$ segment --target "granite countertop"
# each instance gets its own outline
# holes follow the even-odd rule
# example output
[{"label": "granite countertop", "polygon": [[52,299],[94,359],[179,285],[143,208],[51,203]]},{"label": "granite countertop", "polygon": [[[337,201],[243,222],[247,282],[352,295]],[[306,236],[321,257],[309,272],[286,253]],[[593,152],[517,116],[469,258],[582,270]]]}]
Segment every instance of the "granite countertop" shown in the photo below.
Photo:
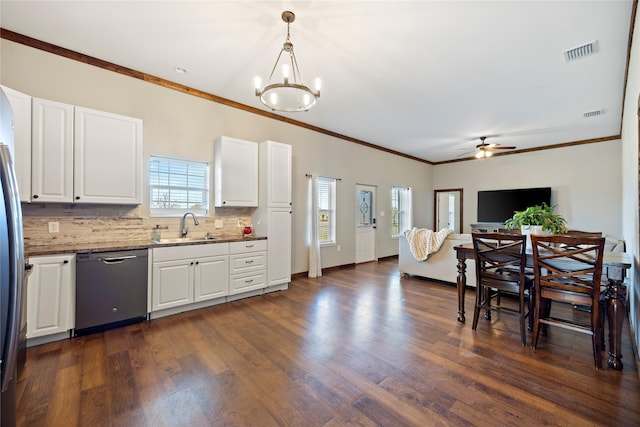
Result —
[{"label": "granite countertop", "polygon": [[72,244],[66,243],[42,245],[35,245],[25,242],[25,257],[34,256],[77,253],[114,251],[144,249],[158,247],[178,246],[191,245],[225,243],[247,241],[262,240],[266,240],[266,236],[237,237],[239,236],[221,236],[211,240],[204,240],[166,243],[155,243],[148,239],[142,240],[127,240],[97,243],[84,243]]}]

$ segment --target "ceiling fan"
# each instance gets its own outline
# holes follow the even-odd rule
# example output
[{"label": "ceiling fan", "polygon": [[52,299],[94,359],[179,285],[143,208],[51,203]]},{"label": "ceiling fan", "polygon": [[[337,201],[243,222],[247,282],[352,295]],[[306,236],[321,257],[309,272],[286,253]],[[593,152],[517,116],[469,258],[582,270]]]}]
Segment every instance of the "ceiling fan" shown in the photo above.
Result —
[{"label": "ceiling fan", "polygon": [[481,143],[477,145],[475,150],[465,153],[460,156],[463,156],[471,153],[474,151],[476,151],[475,157],[479,159],[491,157],[493,155],[493,151],[498,150],[512,150],[517,148],[514,146],[502,146],[498,144],[493,144],[495,143],[490,144],[486,143],[487,136],[480,137]]}]

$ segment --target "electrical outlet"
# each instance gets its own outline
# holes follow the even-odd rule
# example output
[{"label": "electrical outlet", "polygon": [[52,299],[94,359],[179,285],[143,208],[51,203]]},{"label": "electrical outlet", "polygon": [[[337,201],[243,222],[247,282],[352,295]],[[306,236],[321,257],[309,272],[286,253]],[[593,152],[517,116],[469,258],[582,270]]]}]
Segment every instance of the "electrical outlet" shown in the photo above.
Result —
[{"label": "electrical outlet", "polygon": [[238,218],[238,223],[237,223],[238,225],[236,226],[240,227],[244,227],[244,222],[242,218]]},{"label": "electrical outlet", "polygon": [[48,222],[48,232],[51,233],[59,233],[59,222]]},{"label": "electrical outlet", "polygon": [[223,221],[221,220],[215,220],[214,225],[216,229],[224,228],[223,227]]}]

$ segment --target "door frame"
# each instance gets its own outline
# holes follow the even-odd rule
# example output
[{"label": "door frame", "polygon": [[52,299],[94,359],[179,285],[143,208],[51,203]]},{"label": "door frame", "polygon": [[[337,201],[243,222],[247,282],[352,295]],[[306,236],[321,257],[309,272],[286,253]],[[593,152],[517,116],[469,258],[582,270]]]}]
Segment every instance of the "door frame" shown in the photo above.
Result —
[{"label": "door frame", "polygon": [[432,230],[437,231],[436,229],[438,224],[438,215],[440,207],[439,204],[439,194],[444,193],[453,193],[459,197],[459,207],[458,218],[456,218],[458,229],[458,233],[463,233],[462,229],[463,225],[463,188],[454,188],[452,189],[442,189],[434,190],[434,211],[433,222],[434,226]]}]

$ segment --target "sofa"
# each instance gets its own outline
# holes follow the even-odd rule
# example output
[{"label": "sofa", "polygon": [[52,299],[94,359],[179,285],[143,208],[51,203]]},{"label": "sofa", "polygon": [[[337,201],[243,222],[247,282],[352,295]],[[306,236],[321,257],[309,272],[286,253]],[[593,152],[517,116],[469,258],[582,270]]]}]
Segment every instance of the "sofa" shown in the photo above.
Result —
[{"label": "sofa", "polygon": [[[457,276],[457,262],[455,246],[472,243],[471,234],[455,234],[453,233],[448,235],[438,251],[430,254],[425,261],[417,261],[412,254],[407,240],[403,235],[399,239],[399,270],[402,275],[413,275],[445,282],[456,284]],[[471,259],[466,261],[467,268],[466,273],[467,281],[467,285],[471,286],[475,286],[476,282],[475,277],[475,262]]]},{"label": "sofa", "polygon": [[[401,275],[413,275],[445,282],[456,284],[457,276],[457,259],[454,247],[464,244],[472,244],[471,234],[452,234],[448,235],[446,239],[438,251],[429,255],[425,261],[417,261],[412,255],[407,239],[403,236],[399,238],[399,271]],[[605,251],[614,252],[625,252],[625,241],[614,236],[605,235]],[[475,261],[469,258],[466,262],[466,271],[467,285],[475,287],[476,283]]]}]

